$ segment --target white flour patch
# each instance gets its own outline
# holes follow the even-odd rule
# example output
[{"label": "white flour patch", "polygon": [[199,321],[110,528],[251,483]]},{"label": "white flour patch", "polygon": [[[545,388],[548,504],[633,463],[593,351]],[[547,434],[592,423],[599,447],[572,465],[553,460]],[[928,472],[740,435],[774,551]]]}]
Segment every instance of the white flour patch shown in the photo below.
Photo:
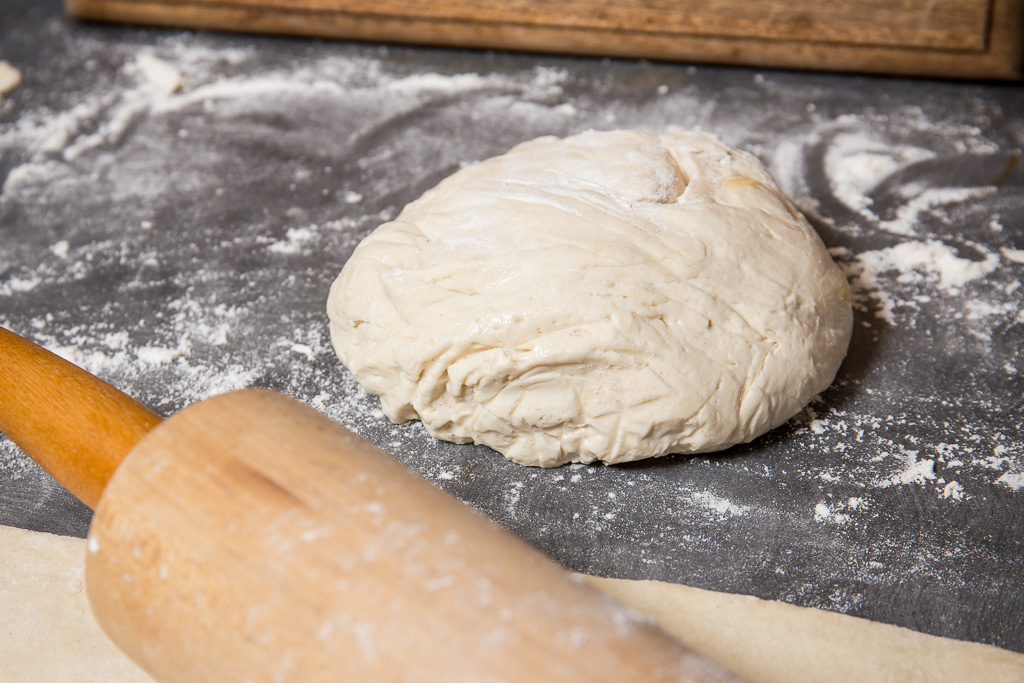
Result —
[{"label": "white flour patch", "polygon": [[60,240],[51,246],[50,251],[56,256],[61,259],[67,258],[70,248],[70,246],[67,240]]},{"label": "white flour patch", "polygon": [[720,497],[708,492],[695,492],[690,495],[691,500],[700,506],[721,516],[738,516],[746,513],[751,509],[747,506],[739,505],[735,504],[729,500]]},{"label": "white flour patch", "polygon": [[875,138],[867,131],[853,131],[837,134],[825,155],[825,170],[835,196],[850,208],[872,219],[878,219],[870,209],[874,201],[869,197],[869,193],[897,170],[913,162],[935,157],[934,151],[906,145],[893,145],[889,142]]},{"label": "white flour patch", "polygon": [[942,499],[964,500],[965,495],[964,487],[954,480],[946,484],[942,489]]},{"label": "white flour patch", "polygon": [[856,257],[862,268],[858,276],[865,287],[879,289],[882,274],[894,274],[896,283],[904,285],[934,285],[946,293],[958,295],[965,284],[983,277],[996,269],[1000,262],[999,256],[978,245],[974,247],[981,259],[973,260],[959,257],[949,245],[935,240],[904,242],[896,246],[880,250],[864,252]]},{"label": "white flour patch", "polygon": [[316,239],[315,231],[309,227],[289,228],[285,238],[268,246],[268,251],[278,254],[290,255],[297,254],[303,251],[304,246]]},{"label": "white flour patch", "polygon": [[126,72],[131,74],[140,76],[155,92],[165,95],[169,95],[181,89],[183,84],[181,71],[175,66],[149,52],[141,52],[134,61],[126,66]]},{"label": "white flour patch", "polygon": [[1019,491],[1024,489],[1024,471],[1020,472],[1007,472],[998,478],[996,482],[1015,491]]},{"label": "white flour patch", "polygon": [[156,346],[145,346],[136,349],[135,354],[139,361],[144,364],[153,365],[160,365],[170,363],[176,359],[184,357],[188,352],[188,347],[169,348]]},{"label": "white flour patch", "polygon": [[827,519],[831,516],[831,510],[824,501],[815,505],[814,512],[815,521],[823,521]]},{"label": "white flour patch", "polygon": [[5,281],[0,281],[0,296],[13,296],[20,293],[32,292],[42,281],[41,277],[36,273],[32,273],[25,276],[13,275]]},{"label": "white flour patch", "polygon": [[945,208],[989,196],[996,192],[996,187],[981,187],[979,188],[931,188],[920,190],[916,193],[912,190],[906,195],[909,201],[897,209],[896,218],[881,221],[880,225],[883,230],[897,234],[909,235],[916,234],[916,227],[920,223],[923,212],[943,212]]},{"label": "white flour patch", "polygon": [[451,94],[476,90],[495,83],[477,73],[465,73],[452,76],[433,73],[426,73],[409,76],[386,84],[388,90],[411,93],[418,93],[424,91],[435,93],[447,93]]},{"label": "white flour patch", "polygon": [[815,521],[821,523],[830,523],[840,525],[845,525],[851,521],[851,517],[848,513],[841,512],[842,504],[835,506],[831,506],[823,501],[815,505],[813,512]]}]

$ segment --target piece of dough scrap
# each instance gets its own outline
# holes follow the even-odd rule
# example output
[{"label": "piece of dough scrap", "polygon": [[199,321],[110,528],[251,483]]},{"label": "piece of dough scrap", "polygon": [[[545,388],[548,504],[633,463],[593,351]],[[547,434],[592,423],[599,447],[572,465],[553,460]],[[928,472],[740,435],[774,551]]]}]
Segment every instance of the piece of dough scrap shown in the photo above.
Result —
[{"label": "piece of dough scrap", "polygon": [[2,101],[2,96],[14,90],[21,82],[22,76],[20,71],[5,61],[0,61],[0,101]]},{"label": "piece of dough scrap", "polygon": [[504,155],[464,168],[439,184],[361,242],[334,283],[328,301],[332,341],[340,358],[363,388],[380,396],[385,414],[396,423],[419,418],[434,437],[461,443],[472,441],[490,446],[515,462],[548,467],[570,462],[623,462],[667,454],[717,451],[752,439],[786,421],[832,381],[847,349],[853,320],[847,282],[813,229],[777,188],[769,173],[755,158],[699,133],[589,132],[562,140],[548,137],[521,144]]},{"label": "piece of dough scrap", "polygon": [[[587,577],[583,579],[623,603],[651,617],[669,633],[693,649],[753,683],[830,681],[955,682],[974,680],[998,683],[1024,680],[1024,655],[985,645],[940,638],[861,619],[744,596],[710,592],[674,584]],[[86,541],[0,526],[0,679],[6,683],[77,683],[91,681],[107,683],[141,683],[152,680],[109,641],[92,616],[82,585]]]}]

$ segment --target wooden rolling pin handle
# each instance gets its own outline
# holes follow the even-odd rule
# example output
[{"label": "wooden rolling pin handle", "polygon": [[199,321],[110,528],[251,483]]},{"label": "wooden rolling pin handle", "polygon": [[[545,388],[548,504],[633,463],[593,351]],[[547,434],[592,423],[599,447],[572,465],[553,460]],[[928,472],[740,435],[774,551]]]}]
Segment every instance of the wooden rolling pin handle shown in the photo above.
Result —
[{"label": "wooden rolling pin handle", "polygon": [[114,471],[128,453],[161,419],[149,409],[96,377],[5,328],[0,328],[0,429],[60,484],[89,506],[95,508],[103,491]]}]

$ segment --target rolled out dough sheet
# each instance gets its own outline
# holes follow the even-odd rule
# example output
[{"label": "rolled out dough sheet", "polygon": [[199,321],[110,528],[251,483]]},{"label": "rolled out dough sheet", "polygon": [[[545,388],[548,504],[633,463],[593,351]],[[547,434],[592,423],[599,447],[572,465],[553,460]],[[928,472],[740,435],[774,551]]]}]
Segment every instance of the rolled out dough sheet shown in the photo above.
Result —
[{"label": "rolled out dough sheet", "polygon": [[153,682],[151,678],[116,648],[93,618],[84,587],[85,540],[0,526],[0,681],[7,683],[64,682],[117,683]]},{"label": "rolled out dough sheet", "polygon": [[751,683],[784,683],[866,681],[889,683],[986,681],[991,683],[1024,681],[1024,655],[991,646],[932,636],[907,629],[855,617],[746,596],[708,591],[670,583],[586,577],[587,582],[629,606],[653,618],[662,628],[686,645]]},{"label": "rolled out dough sheet", "polygon": [[[726,594],[659,582],[587,577],[585,581],[650,617],[684,643],[751,682],[852,681],[1019,681],[1024,679],[1024,656],[990,646],[935,637],[862,619],[745,596]],[[146,682],[153,680],[123,655],[108,639],[93,619],[84,588],[85,540],[0,526],[0,680],[12,683],[43,681],[54,683],[92,681],[110,683]]]}]

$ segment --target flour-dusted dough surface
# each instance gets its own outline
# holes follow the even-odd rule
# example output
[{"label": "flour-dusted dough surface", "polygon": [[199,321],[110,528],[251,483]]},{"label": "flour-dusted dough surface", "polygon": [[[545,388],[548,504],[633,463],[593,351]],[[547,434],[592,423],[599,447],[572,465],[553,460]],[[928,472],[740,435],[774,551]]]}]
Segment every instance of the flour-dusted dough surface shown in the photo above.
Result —
[{"label": "flour-dusted dough surface", "polygon": [[[668,632],[699,653],[715,660],[753,683],[820,681],[949,681],[982,680],[994,683],[1018,681],[1024,677],[1024,656],[994,647],[940,638],[861,619],[744,596],[712,592],[661,582],[584,577],[590,584],[654,619]],[[0,526],[0,679],[6,683],[93,681],[107,683],[144,683],[151,680],[109,641],[93,618],[81,584],[86,541]]]},{"label": "flour-dusted dough surface", "polygon": [[0,681],[7,683],[145,683],[153,680],[123,654],[107,637],[93,618],[84,587],[85,543],[83,539],[63,537],[0,526]]},{"label": "flour-dusted dough surface", "polygon": [[750,440],[787,420],[831,382],[847,349],[852,321],[848,284],[815,232],[779,191],[767,171],[755,158],[699,133],[588,132],[562,140],[546,137],[519,145],[506,154],[462,169],[407,206],[394,221],[380,226],[359,245],[334,284],[328,302],[332,341],[341,360],[364,388],[380,396],[385,413],[396,423],[418,418],[437,439],[485,444],[524,465],[554,466],[567,462],[622,462],[666,454],[715,451]]}]

